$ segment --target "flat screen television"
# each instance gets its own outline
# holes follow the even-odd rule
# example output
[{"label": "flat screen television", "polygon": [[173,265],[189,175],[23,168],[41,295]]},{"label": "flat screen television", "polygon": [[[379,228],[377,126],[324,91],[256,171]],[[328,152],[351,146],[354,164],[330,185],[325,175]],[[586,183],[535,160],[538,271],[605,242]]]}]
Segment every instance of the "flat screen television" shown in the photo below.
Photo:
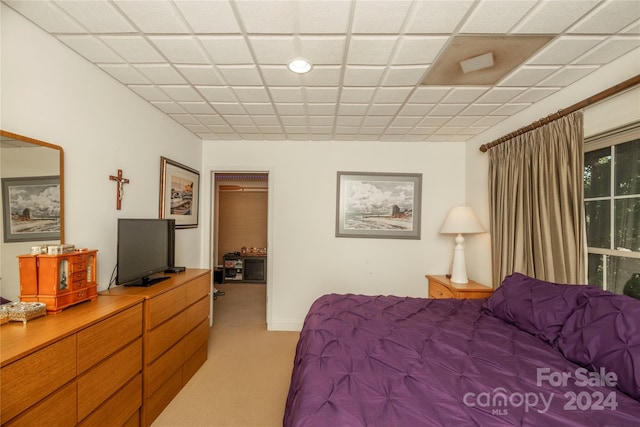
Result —
[{"label": "flat screen television", "polygon": [[157,273],[161,273],[173,266],[174,258],[175,232],[175,219],[142,219],[120,218],[118,222],[117,247],[117,277],[116,281],[118,285],[133,286],[149,286],[169,278],[169,276],[158,276]]}]

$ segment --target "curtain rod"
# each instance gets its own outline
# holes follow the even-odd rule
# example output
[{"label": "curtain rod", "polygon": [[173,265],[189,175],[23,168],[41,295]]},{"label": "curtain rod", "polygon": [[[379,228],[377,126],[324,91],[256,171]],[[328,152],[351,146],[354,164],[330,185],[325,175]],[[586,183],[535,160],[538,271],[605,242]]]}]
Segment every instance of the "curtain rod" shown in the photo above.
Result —
[{"label": "curtain rod", "polygon": [[501,144],[517,136],[542,126],[600,101],[634,86],[640,83],[640,74],[633,77],[607,89],[557,112],[532,123],[525,127],[519,129],[501,137],[489,143],[481,145],[479,149],[484,153],[493,147]]}]

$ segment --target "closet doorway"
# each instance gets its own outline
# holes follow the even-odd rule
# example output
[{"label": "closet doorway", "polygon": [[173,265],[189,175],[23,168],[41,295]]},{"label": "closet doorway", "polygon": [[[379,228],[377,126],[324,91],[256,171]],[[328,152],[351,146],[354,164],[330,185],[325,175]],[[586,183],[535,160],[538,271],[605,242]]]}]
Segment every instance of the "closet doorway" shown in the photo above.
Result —
[{"label": "closet doorway", "polygon": [[214,216],[214,252],[213,257],[218,283],[251,283],[266,284],[267,275],[268,243],[268,172],[223,172],[214,174],[215,209]]}]

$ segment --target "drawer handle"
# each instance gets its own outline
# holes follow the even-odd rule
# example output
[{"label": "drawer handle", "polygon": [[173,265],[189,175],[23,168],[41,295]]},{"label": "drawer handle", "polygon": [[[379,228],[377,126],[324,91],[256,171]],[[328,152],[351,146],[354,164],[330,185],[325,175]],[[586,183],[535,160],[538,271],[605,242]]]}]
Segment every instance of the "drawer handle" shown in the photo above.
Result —
[{"label": "drawer handle", "polygon": [[440,291],[436,291],[437,295],[441,296],[444,294]]},{"label": "drawer handle", "polygon": [[84,295],[84,291],[80,291],[79,293],[78,291],[78,296],[81,297],[85,296]]}]

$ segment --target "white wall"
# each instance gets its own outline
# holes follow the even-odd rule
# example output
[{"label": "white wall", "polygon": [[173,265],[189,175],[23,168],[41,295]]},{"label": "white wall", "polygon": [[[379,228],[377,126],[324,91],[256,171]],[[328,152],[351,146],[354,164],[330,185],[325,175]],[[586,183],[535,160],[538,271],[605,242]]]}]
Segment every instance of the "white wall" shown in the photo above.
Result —
[{"label": "white wall", "polygon": [[[106,288],[116,261],[116,233],[118,217],[159,217],[160,156],[164,156],[197,169],[200,164],[202,141],[102,71],[2,4],[1,80],[2,129],[62,146],[65,158],[65,241],[77,246],[98,249],[98,268],[99,290]],[[201,228],[176,231],[177,247],[176,264],[201,268]],[[116,184],[108,178],[122,168],[124,177],[132,182],[125,185],[121,211],[115,210]],[[2,271],[2,296],[17,296],[17,260],[14,279],[8,272]]]},{"label": "white wall", "polygon": [[[480,146],[527,125],[557,111],[572,105],[637,75],[640,73],[640,49],[637,49],[605,66],[580,81],[500,123],[483,134],[471,139],[466,146],[466,201],[474,210],[483,224],[489,225],[488,155],[479,151]],[[636,89],[585,109],[584,114],[584,129],[585,137],[617,127],[640,119],[640,90]],[[492,283],[491,262],[491,242],[489,233],[472,239],[466,239],[466,254],[469,277],[487,284]]]},{"label": "white wall", "polygon": [[[268,328],[276,330],[299,329],[310,305],[317,297],[329,292],[427,296],[426,274],[443,274],[448,272],[453,253],[453,237],[439,234],[439,229],[450,207],[464,202],[464,143],[382,142],[250,141],[205,141],[203,149],[203,175],[210,175],[211,171],[269,171],[269,211]],[[423,173],[421,240],[350,238],[335,238],[337,171]],[[213,204],[210,197],[206,204]],[[209,177],[207,187],[212,186]]]}]

